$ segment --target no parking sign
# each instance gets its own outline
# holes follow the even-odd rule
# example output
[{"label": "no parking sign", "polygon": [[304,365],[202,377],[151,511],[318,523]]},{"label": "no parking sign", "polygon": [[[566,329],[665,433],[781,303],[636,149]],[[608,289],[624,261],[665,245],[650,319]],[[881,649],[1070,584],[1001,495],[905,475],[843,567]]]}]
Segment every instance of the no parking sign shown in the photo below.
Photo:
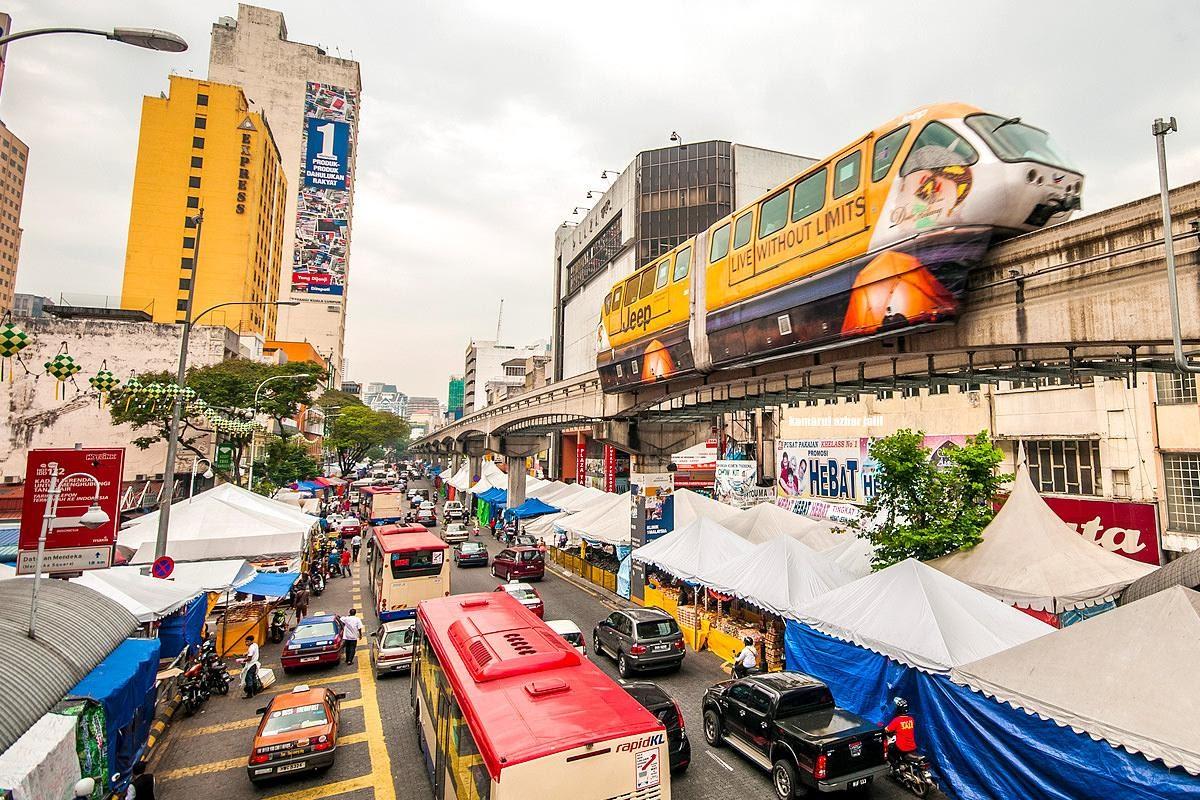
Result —
[{"label": "no parking sign", "polygon": [[172,558],[164,555],[158,558],[153,562],[151,570],[153,577],[164,579],[168,578],[172,574],[174,567],[174,562]]}]

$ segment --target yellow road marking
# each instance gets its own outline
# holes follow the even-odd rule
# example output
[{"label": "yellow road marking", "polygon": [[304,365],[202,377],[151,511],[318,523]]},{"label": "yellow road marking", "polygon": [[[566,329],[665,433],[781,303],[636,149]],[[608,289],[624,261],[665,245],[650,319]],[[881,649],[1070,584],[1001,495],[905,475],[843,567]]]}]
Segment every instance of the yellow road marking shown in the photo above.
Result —
[{"label": "yellow road marking", "polygon": [[[202,727],[186,731],[180,734],[180,738],[186,738],[247,728],[256,727],[260,721],[262,717],[255,717]],[[363,703],[362,699],[354,699],[341,701],[341,710],[361,707]]]},{"label": "yellow road marking", "polygon": [[354,791],[375,786],[375,779],[373,775],[367,775],[338,782],[325,784],[282,794],[269,795],[263,800],[318,800],[348,793]]},{"label": "yellow road marking", "polygon": [[[156,776],[159,781],[168,781],[246,766],[248,761],[248,756],[240,756],[240,757],[181,768],[160,773]],[[339,748],[345,746],[367,741],[367,733],[357,733],[339,737],[338,744]]]},{"label": "yellow road marking", "polygon": [[356,680],[360,677],[353,673],[346,673],[336,675],[297,681],[284,684],[279,684],[267,690],[271,694],[288,692],[298,686],[303,685],[314,686]]},{"label": "yellow road marking", "polygon": [[[368,657],[360,654],[357,658],[358,675],[360,679],[361,694],[364,700],[363,710],[370,757],[371,761],[374,790],[374,800],[396,800],[395,786],[387,744],[385,739],[376,689],[376,678]],[[297,798],[297,800],[311,800],[308,798]]]}]

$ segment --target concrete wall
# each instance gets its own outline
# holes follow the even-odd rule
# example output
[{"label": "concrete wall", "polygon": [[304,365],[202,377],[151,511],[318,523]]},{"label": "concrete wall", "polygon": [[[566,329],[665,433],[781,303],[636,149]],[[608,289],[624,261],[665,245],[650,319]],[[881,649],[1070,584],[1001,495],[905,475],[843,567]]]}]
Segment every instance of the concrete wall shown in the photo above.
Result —
[{"label": "concrete wall", "polygon": [[[174,371],[178,362],[180,327],[172,324],[110,322],[98,320],[64,320],[49,317],[21,320],[21,327],[36,339],[20,353],[32,374],[26,374],[19,364],[8,362],[6,370],[14,367],[13,380],[0,383],[0,480],[24,476],[27,451],[34,448],[71,447],[78,442],[86,446],[126,447],[125,478],[132,481],[138,474],[153,476],[164,471],[165,444],[140,451],[130,440],[144,434],[126,426],[113,426],[107,407],[98,406],[98,397],[87,382],[107,360],[107,368],[124,382],[131,373],[164,370]],[[223,327],[201,327],[194,330],[190,339],[189,366],[204,366],[218,363],[238,351],[237,334]],[[74,376],[78,389],[68,381],[65,385],[65,399],[55,397],[56,380],[45,374],[43,364],[57,353],[63,341],[82,370]],[[192,455],[183,453],[176,464],[183,471],[190,469]]]},{"label": "concrete wall", "polygon": [[[326,55],[315,46],[288,41],[282,13],[239,3],[236,25],[217,23],[212,27],[209,79],[243,86],[255,109],[265,112],[278,144],[289,185],[285,212],[284,265],[279,278],[279,297],[301,300],[299,307],[280,307],[275,338],[311,342],[323,354],[332,353],[338,380],[343,377],[342,362],[345,322],[345,298],[291,292],[291,269],[294,246],[298,187],[302,158],[301,150],[306,84],[310,81],[361,91],[361,80],[358,62]],[[351,126],[351,171],[357,150],[357,122]],[[350,285],[348,264],[345,290],[348,295]]]},{"label": "concrete wall", "polygon": [[[473,394],[464,397],[464,412],[468,414],[483,408],[488,404],[487,385],[493,381],[504,378],[503,362],[513,359],[525,359],[539,355],[544,356],[548,354],[548,345],[545,341],[526,346],[511,346],[501,345],[489,340],[475,340],[468,347],[466,380],[474,379]],[[518,384],[523,384],[523,377],[511,379]],[[473,371],[471,355],[474,350]],[[468,386],[468,394],[473,390]]]},{"label": "concrete wall", "polygon": [[733,148],[734,180],[734,208],[748,204],[816,163],[816,159],[734,143]]}]

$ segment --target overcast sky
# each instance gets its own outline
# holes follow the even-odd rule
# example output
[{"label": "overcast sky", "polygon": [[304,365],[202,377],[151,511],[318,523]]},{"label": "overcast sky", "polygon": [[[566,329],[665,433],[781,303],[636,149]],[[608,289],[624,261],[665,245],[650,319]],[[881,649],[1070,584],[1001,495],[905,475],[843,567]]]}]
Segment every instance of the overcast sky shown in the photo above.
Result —
[{"label": "overcast sky", "polygon": [[[360,60],[364,90],[348,295],[347,346],[350,379],[391,381],[410,394],[445,396],[448,375],[461,372],[468,339],[494,337],[498,299],[505,299],[502,339],[515,344],[549,336],[554,230],[600,181],[602,169],[622,169],[638,150],[665,145],[672,129],[690,140],[717,138],[820,157],[895,115],[927,102],[961,100],[1047,128],[1086,173],[1085,210],[1110,207],[1157,191],[1151,123],[1156,116],[1178,116],[1181,131],[1168,139],[1173,185],[1200,179],[1200,99],[1195,72],[1200,44],[1200,5],[1193,0],[1038,2],[648,2],[562,3],[363,0],[343,3],[278,0],[268,4],[285,12],[290,37]],[[205,76],[211,24],[221,15],[237,16],[235,1],[22,0],[8,3],[17,30],[50,25],[159,27],[179,33],[192,45],[183,55],[158,54],[84,37],[44,37],[10,45],[0,116],[30,146],[17,291],[56,296],[61,292],[118,295],[121,285],[141,98],[166,90],[169,71]]]}]

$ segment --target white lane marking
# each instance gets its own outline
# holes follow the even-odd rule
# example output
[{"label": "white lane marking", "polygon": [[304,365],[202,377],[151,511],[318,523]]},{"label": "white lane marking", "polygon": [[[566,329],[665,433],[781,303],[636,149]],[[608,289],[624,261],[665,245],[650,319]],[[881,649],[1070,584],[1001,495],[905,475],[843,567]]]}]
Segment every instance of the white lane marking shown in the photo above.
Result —
[{"label": "white lane marking", "polygon": [[722,766],[727,770],[731,772],[733,771],[733,768],[717,755],[711,751],[706,751],[706,754]]}]

